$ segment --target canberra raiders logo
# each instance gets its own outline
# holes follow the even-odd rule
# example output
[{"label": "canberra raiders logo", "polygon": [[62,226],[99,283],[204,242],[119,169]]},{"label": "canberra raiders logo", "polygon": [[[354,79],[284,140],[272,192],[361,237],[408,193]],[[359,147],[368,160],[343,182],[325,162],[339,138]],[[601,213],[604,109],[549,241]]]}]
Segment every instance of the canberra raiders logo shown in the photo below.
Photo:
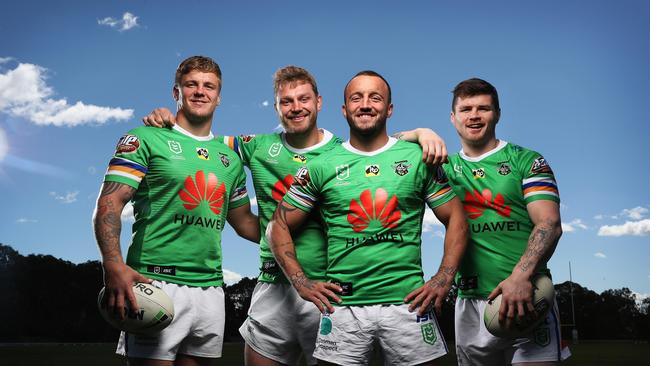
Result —
[{"label": "canberra raiders logo", "polygon": [[230,160],[226,154],[220,153],[219,152],[221,162],[224,166],[225,167],[229,167],[230,163]]},{"label": "canberra raiders logo", "polygon": [[511,173],[511,169],[509,165],[505,162],[501,162],[497,170],[499,174],[504,176],[509,174]]},{"label": "canberra raiders logo", "polygon": [[391,165],[397,175],[402,176],[406,175],[409,171],[409,168],[413,165],[409,164],[405,164],[409,161],[405,160],[401,160],[403,161],[399,161],[395,162],[395,165]]}]

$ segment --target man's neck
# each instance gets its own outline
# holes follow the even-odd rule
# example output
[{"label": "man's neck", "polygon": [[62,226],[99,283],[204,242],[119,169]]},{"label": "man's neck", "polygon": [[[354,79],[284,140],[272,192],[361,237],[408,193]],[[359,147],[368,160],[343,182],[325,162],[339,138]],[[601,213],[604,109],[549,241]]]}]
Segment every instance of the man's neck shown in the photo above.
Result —
[{"label": "man's neck", "polygon": [[285,137],[288,144],[298,149],[302,149],[311,147],[321,142],[324,136],[323,131],[315,127],[307,132],[303,134],[293,133],[285,133]]},{"label": "man's neck", "polygon": [[389,138],[385,130],[379,131],[375,134],[369,135],[365,135],[357,133],[351,130],[350,133],[350,145],[356,149],[360,151],[367,152],[372,152],[377,150],[385,146],[388,142]]},{"label": "man's neck", "polygon": [[209,136],[211,132],[212,116],[207,118],[194,121],[190,121],[183,112],[181,109],[176,116],[177,123],[179,126],[193,135],[201,137]]},{"label": "man's neck", "polygon": [[471,144],[461,141],[462,148],[465,155],[469,157],[478,157],[494,149],[498,146],[499,142],[498,138],[493,138],[484,143]]}]

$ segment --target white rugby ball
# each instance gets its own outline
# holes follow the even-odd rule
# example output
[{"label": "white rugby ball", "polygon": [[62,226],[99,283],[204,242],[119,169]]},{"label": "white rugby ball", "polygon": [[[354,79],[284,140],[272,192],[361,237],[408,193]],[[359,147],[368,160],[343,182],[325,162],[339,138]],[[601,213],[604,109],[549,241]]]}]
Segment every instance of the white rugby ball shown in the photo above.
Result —
[{"label": "white rugby ball", "polygon": [[483,318],[486,327],[489,332],[495,336],[505,338],[516,338],[525,336],[529,333],[545,319],[549,311],[554,304],[555,290],[551,280],[547,275],[541,274],[536,276],[532,279],[533,289],[533,305],[535,309],[535,313],[526,312],[525,316],[520,317],[516,315],[511,327],[506,329],[504,324],[499,323],[499,310],[501,305],[502,295],[498,295],[495,299],[488,303],[485,309]]},{"label": "white rugby ball", "polygon": [[174,316],[174,309],[172,300],[163,290],[150,284],[144,283],[133,283],[133,290],[138,306],[138,311],[134,312],[127,305],[125,308],[126,317],[123,321],[109,313],[106,308],[102,306],[105,288],[101,289],[98,296],[98,305],[100,313],[107,322],[113,326],[121,330],[132,333],[151,335],[160,331],[170,324]]}]

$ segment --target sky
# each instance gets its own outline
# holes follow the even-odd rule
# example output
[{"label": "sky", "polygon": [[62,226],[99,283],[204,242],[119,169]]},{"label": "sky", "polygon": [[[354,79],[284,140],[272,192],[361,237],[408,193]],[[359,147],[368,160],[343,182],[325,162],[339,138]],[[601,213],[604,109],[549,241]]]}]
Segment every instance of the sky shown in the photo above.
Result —
[{"label": "sky", "polygon": [[[222,102],[214,115],[214,134],[272,133],[279,123],[273,108],[272,75],[276,69],[291,64],[303,66],[315,75],[324,104],[317,123],[347,140],[348,128],[341,111],[343,85],[357,72],[368,68],[379,72],[392,84],[394,112],[388,123],[389,133],[420,127],[432,128],[444,138],[451,153],[460,150],[457,134],[449,121],[451,90],[460,81],[474,76],[488,80],[499,89],[502,115],[496,131],[499,138],[542,152],[554,171],[560,188],[563,235],[549,264],[555,284],[569,280],[569,262],[574,281],[597,292],[625,287],[642,296],[650,295],[650,222],[649,169],[644,167],[650,157],[648,112],[650,76],[649,3],[645,1],[466,1],[358,2],[237,1],[64,1],[25,0],[4,3],[0,18],[0,86],[0,242],[11,246],[23,254],[47,254],[76,263],[100,259],[91,225],[92,213],[104,173],[119,136],[142,123],[140,119],[156,107],[174,108],[171,91],[176,66],[187,57],[199,54],[214,58],[223,70]],[[223,239],[223,264],[228,282],[258,275],[258,246],[239,238],[227,227]],[[441,261],[443,228],[430,213],[424,218],[423,261],[426,277],[433,274]],[[132,216],[128,206],[123,215],[122,249],[127,250]]]}]

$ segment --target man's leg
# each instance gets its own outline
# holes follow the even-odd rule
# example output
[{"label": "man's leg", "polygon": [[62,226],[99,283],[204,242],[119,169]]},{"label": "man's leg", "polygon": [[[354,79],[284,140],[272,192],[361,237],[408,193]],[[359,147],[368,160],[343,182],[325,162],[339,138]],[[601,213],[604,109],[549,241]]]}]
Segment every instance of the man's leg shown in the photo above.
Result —
[{"label": "man's leg", "polygon": [[288,365],[276,361],[266,357],[260,354],[247,344],[245,346],[245,366],[279,366]]}]

